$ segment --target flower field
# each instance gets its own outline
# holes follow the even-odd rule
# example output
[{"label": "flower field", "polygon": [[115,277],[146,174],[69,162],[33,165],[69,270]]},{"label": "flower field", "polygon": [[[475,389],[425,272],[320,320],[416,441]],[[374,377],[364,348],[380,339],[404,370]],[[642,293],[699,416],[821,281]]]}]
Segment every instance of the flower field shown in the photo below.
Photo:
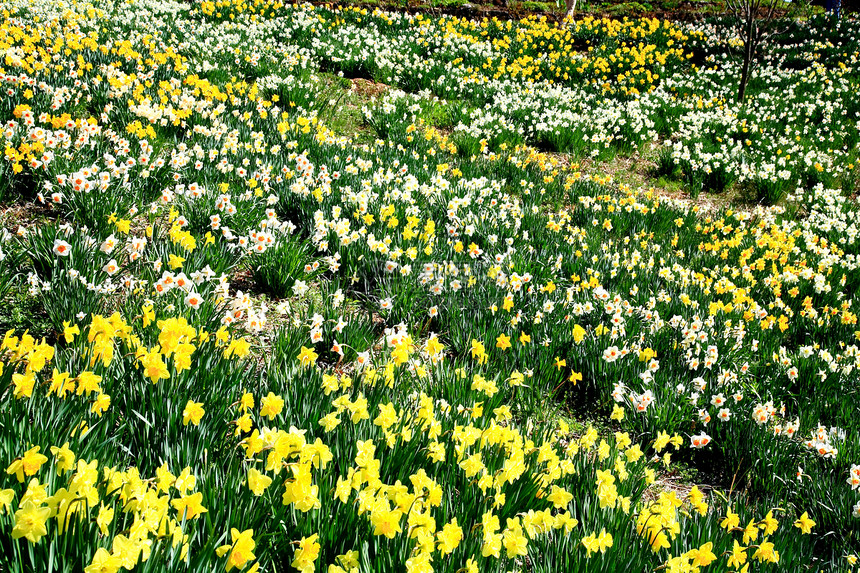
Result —
[{"label": "flower field", "polygon": [[[745,105],[735,104],[737,39],[719,19],[685,24],[654,20],[484,21],[273,1],[11,0],[0,7],[0,224],[0,318],[5,330],[0,348],[0,572],[234,571],[366,573],[860,571],[860,236],[856,193],[860,188],[860,22],[817,19],[797,23],[771,47],[753,76]],[[603,165],[651,156],[651,179],[672,186],[632,186],[600,173]]]}]

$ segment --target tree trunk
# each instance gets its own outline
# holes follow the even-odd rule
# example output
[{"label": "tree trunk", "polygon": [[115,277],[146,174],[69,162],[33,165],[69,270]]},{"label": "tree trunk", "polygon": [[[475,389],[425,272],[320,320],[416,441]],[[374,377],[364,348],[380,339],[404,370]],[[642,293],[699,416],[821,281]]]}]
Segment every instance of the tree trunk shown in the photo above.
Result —
[{"label": "tree trunk", "polygon": [[747,15],[741,77],[737,97],[738,104],[744,102],[747,85],[750,77],[756,50],[756,46],[758,38],[758,30],[754,20],[756,16],[755,12],[749,11]]},{"label": "tree trunk", "polygon": [[749,77],[750,63],[750,59],[748,56],[749,50],[745,49],[743,56],[742,69],[737,98],[738,103],[743,103],[745,96],[746,89]]}]

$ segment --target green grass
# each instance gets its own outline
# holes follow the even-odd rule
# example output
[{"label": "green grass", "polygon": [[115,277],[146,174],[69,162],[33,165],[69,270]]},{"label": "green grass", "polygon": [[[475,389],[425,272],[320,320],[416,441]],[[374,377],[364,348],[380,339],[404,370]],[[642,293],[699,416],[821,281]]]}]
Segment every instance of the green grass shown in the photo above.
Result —
[{"label": "green grass", "polygon": [[48,316],[43,307],[39,298],[30,295],[26,290],[19,287],[15,289],[0,300],[0,334],[12,330],[18,333],[27,331],[36,339],[45,338],[52,341],[55,334]]},{"label": "green grass", "polygon": [[353,81],[331,73],[320,73],[319,75],[326,88],[326,92],[336,104],[325,106],[319,116],[323,123],[337,135],[350,138],[355,145],[359,145],[372,143],[375,138],[375,133],[366,123],[362,114],[362,108],[370,103],[373,98],[362,94],[353,88]]},{"label": "green grass", "polygon": [[525,1],[520,2],[511,2],[509,6],[512,10],[530,12],[551,12],[557,9],[556,4],[547,2]]}]

